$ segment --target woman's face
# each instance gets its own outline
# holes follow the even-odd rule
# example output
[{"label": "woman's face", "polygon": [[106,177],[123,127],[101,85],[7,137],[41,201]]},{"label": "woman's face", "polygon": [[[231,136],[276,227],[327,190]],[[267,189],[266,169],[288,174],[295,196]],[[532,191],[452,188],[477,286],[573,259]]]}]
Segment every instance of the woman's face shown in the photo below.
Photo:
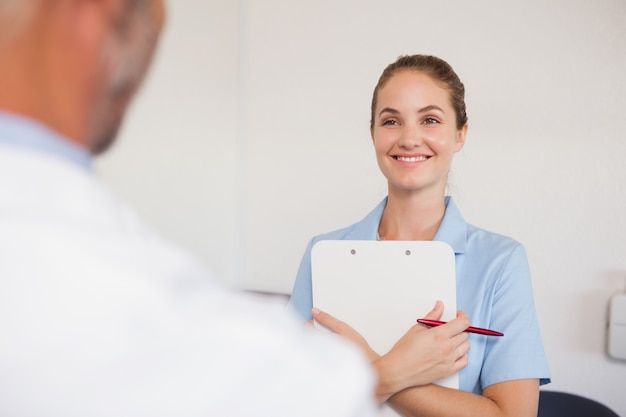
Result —
[{"label": "woman's face", "polygon": [[413,70],[402,70],[390,78],[383,87],[379,89],[371,134],[374,143],[378,165],[388,181],[390,193],[395,192],[411,193],[418,192],[433,191],[443,195],[453,155],[463,147],[467,129],[467,125],[460,130],[456,129],[456,116],[450,100],[448,91],[438,85],[427,74]]}]

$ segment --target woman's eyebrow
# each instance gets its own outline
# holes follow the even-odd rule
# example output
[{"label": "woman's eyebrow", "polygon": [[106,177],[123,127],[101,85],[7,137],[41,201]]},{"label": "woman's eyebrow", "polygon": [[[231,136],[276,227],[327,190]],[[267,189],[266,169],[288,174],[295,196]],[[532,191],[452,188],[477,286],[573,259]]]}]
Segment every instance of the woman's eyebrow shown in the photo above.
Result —
[{"label": "woman's eyebrow", "polygon": [[[428,105],[418,110],[417,113],[423,113],[431,111],[438,111],[445,114],[445,111],[440,107],[436,105]],[[395,115],[400,114],[400,112],[393,108],[387,107],[382,109],[379,113],[379,117],[384,113],[390,113]]]},{"label": "woman's eyebrow", "polygon": [[423,113],[435,110],[436,111],[438,111],[442,113],[445,113],[445,111],[440,107],[436,105],[428,105],[418,110],[418,113]]},{"label": "woman's eyebrow", "polygon": [[379,113],[379,116],[383,114],[384,113],[398,114],[401,113],[397,110],[389,107],[385,107],[387,108],[383,108]]}]

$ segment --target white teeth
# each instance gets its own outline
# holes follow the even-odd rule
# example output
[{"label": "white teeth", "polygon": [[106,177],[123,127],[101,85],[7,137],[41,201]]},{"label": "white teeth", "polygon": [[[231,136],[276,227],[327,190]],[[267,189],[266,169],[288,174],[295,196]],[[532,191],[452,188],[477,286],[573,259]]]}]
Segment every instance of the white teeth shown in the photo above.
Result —
[{"label": "white teeth", "polygon": [[424,161],[428,159],[428,157],[423,155],[419,156],[411,157],[407,157],[397,156],[396,159],[400,161],[407,162],[411,162]]}]

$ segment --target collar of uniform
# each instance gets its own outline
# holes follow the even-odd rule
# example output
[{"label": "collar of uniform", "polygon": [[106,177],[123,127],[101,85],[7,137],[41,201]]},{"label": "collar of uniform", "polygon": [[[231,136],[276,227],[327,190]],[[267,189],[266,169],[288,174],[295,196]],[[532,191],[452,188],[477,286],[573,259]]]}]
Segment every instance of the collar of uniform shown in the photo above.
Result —
[{"label": "collar of uniform", "polygon": [[23,149],[35,152],[45,153],[71,162],[87,171],[91,171],[91,156],[87,151],[36,120],[16,114],[0,111],[0,144]]},{"label": "collar of uniform", "polygon": [[444,242],[451,246],[456,254],[464,253],[466,249],[467,233],[467,225],[455,203],[450,196],[446,196],[445,199],[446,210],[441,224],[435,236],[434,240]]},{"label": "collar of uniform", "polygon": [[[446,210],[441,224],[433,240],[445,242],[453,248],[455,254],[464,253],[466,248],[466,223],[456,205],[451,197],[445,196],[445,202]],[[377,240],[377,233],[382,215],[389,198],[385,197],[365,218],[353,226],[351,233],[351,237],[355,239],[372,240]]]},{"label": "collar of uniform", "polygon": [[387,203],[387,197],[385,197],[378,205],[359,222],[352,225],[349,233],[351,239],[360,240],[377,240],[378,234],[378,228],[385,207]]}]

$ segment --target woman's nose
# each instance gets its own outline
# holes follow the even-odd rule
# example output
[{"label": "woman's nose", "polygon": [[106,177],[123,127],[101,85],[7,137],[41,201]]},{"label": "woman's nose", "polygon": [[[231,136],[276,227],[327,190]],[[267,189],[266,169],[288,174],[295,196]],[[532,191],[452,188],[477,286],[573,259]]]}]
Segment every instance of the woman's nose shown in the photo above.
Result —
[{"label": "woman's nose", "polygon": [[399,146],[406,149],[410,149],[419,146],[423,141],[420,131],[417,127],[413,126],[407,126],[405,125],[402,130],[401,134],[398,141]]}]

